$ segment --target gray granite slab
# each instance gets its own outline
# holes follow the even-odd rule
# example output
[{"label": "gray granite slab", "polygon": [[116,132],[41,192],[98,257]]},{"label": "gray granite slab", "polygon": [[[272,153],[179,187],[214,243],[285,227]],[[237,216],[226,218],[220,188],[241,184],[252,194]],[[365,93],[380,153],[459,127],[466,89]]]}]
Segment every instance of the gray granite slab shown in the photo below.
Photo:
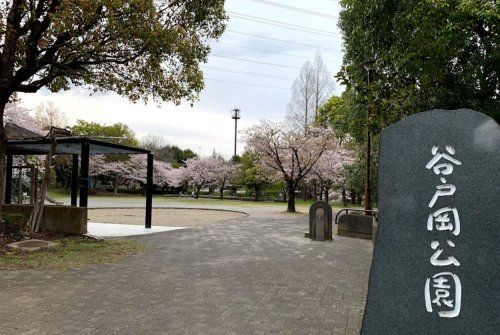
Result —
[{"label": "gray granite slab", "polygon": [[368,291],[367,303],[361,333],[365,335],[382,334],[500,334],[500,280],[499,276],[500,214],[500,127],[492,118],[474,111],[462,109],[452,111],[436,110],[416,114],[382,131],[380,146],[379,173],[378,177],[379,221]]}]

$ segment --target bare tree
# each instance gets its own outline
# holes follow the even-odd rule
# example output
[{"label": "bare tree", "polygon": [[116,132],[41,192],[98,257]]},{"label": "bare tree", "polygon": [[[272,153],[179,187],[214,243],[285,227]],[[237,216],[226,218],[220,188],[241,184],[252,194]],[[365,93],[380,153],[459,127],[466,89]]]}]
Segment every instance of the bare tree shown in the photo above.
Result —
[{"label": "bare tree", "polygon": [[162,148],[168,145],[168,141],[162,136],[157,134],[148,134],[143,137],[140,142],[141,146],[148,150],[149,150],[156,154],[156,151],[160,150]]},{"label": "bare tree", "polygon": [[152,152],[157,160],[164,162],[174,162],[175,158],[174,152],[169,144],[167,139],[161,135],[155,134],[148,134],[143,137],[140,142],[141,146],[148,150]]},{"label": "bare tree", "polygon": [[318,114],[318,110],[320,106],[324,104],[333,93],[334,85],[332,78],[332,75],[324,62],[320,52],[317,50],[313,64],[314,76],[313,99],[314,103],[315,119],[317,118]]},{"label": "bare tree", "polygon": [[314,70],[311,62],[306,61],[301,68],[299,76],[295,80],[292,87],[292,97],[287,107],[287,111],[286,122],[288,126],[294,129],[307,128],[311,123],[310,113],[314,110]]},{"label": "bare tree", "polygon": [[328,70],[323,60],[320,52],[318,51],[313,62],[306,61],[303,65],[297,78],[296,78],[292,87],[292,97],[290,102],[287,107],[286,125],[291,128],[307,129],[314,121],[317,116],[317,112],[320,106],[325,103],[332,93],[333,87],[332,75]]},{"label": "bare tree", "polygon": [[61,128],[65,128],[69,125],[69,121],[65,113],[59,110],[59,108],[52,102],[45,103],[47,104],[42,103],[36,108],[35,119],[36,123],[44,130],[49,130],[53,127]]}]

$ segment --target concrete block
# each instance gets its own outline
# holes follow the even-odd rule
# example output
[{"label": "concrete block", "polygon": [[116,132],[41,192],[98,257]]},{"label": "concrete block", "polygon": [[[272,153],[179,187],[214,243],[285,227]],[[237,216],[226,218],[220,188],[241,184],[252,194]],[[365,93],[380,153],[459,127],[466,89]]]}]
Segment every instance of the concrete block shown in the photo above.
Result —
[{"label": "concrete block", "polygon": [[338,220],[338,236],[344,236],[360,238],[371,239],[373,238],[374,231],[373,227],[375,223],[375,217],[366,215],[354,214],[345,214],[340,216]]},{"label": "concrete block", "polygon": [[[44,207],[42,216],[41,229],[48,231],[76,234],[87,234],[87,208],[64,206],[55,206],[49,205]],[[3,212],[8,213],[22,214],[28,219],[34,207],[33,205],[26,205],[8,204],[3,206]]]}]

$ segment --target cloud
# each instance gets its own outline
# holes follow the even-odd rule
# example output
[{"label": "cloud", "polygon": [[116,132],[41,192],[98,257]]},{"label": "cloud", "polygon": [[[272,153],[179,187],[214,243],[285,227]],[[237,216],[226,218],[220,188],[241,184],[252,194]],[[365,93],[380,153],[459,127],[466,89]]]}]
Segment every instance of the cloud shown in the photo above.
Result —
[{"label": "cloud", "polygon": [[[113,93],[100,94],[99,96],[90,96],[82,90],[76,89],[65,92],[48,94],[44,91],[37,94],[24,94],[20,96],[23,105],[34,113],[36,106],[43,102],[51,101],[68,116],[70,124],[74,124],[79,118],[89,122],[97,122],[103,124],[124,123],[133,129],[140,138],[148,134],[157,134],[166,138],[170,143],[185,148],[190,148],[194,151],[203,155],[209,155],[215,150],[230,158],[233,151],[234,131],[234,122],[231,118],[229,109],[225,114],[211,112],[185,104],[180,106],[175,106],[171,104],[163,104],[159,107],[155,104],[131,103],[126,99]],[[239,129],[246,128],[257,121],[250,118],[239,122]],[[239,151],[243,150],[243,145],[239,144]]]}]

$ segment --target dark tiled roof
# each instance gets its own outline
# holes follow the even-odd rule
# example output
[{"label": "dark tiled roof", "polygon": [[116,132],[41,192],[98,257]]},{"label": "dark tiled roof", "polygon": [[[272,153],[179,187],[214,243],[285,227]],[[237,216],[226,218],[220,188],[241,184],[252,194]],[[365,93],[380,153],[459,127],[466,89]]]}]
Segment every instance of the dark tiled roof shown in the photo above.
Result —
[{"label": "dark tiled roof", "polygon": [[41,135],[27,129],[19,126],[13,123],[7,122],[5,125],[5,129],[6,135],[8,140],[15,140],[36,139],[41,139],[45,137]]}]

